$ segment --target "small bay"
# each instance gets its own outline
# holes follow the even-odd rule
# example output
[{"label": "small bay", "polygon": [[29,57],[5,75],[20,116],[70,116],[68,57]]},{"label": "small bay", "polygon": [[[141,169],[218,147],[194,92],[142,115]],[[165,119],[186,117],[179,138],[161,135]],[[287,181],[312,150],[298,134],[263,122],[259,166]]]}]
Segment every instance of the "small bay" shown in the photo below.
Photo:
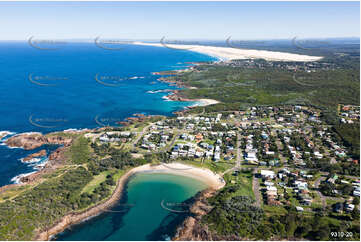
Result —
[{"label": "small bay", "polygon": [[[100,215],[77,225],[71,227],[62,233],[55,236],[54,240],[71,241],[88,240],[93,241],[97,240],[124,241],[155,240],[168,240],[173,236],[177,226],[183,222],[188,213],[191,202],[190,199],[200,191],[207,188],[206,184],[198,180],[188,177],[170,174],[144,173],[139,173],[132,177],[128,182],[122,198],[114,207]],[[167,209],[171,209],[179,212],[170,211]]]}]

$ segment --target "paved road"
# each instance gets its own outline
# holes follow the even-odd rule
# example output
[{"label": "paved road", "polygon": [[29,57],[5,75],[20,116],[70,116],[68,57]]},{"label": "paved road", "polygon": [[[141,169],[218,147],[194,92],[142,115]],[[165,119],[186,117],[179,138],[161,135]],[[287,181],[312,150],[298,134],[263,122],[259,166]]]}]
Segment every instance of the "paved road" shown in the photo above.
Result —
[{"label": "paved road", "polygon": [[237,139],[236,143],[237,151],[237,158],[236,165],[235,167],[239,169],[241,168],[242,153],[240,148],[240,144],[241,138],[239,132],[237,132]]},{"label": "paved road", "polygon": [[317,190],[318,191],[316,191],[320,198],[321,199],[323,208],[326,208],[327,205],[326,198],[319,190],[319,186],[322,180],[323,181],[327,178],[322,176],[320,177],[315,181],[314,185]]},{"label": "paved road", "polygon": [[138,133],[138,135],[135,140],[134,139],[132,146],[133,144],[134,148],[140,139],[149,128],[152,124],[147,125],[146,127],[144,127],[142,131]]},{"label": "paved road", "polygon": [[240,144],[241,138],[239,133],[237,131],[237,137],[236,146],[237,150],[236,159],[236,163],[234,167],[228,169],[221,174],[222,177],[226,174],[233,171],[240,170],[241,168],[242,153],[240,148]]},{"label": "paved road", "polygon": [[326,208],[327,204],[327,199],[336,201],[343,202],[344,200],[343,198],[337,197],[332,197],[323,195],[319,189],[320,182],[326,180],[326,178],[325,176],[321,176],[315,181],[314,185],[317,190],[316,191],[320,198],[322,202],[323,208]]},{"label": "paved road", "polygon": [[167,147],[166,149],[167,145],[164,150],[166,151],[170,151],[172,149],[175,142],[180,136],[183,130],[173,129],[174,131],[173,135],[174,133],[174,135],[172,139],[170,145],[169,143],[168,149]]},{"label": "paved road", "polygon": [[256,200],[254,205],[258,207],[261,207],[261,194],[259,188],[259,181],[256,177],[257,172],[258,174],[258,169],[256,169],[258,168],[254,169],[253,173],[252,188],[255,196],[255,200]]}]

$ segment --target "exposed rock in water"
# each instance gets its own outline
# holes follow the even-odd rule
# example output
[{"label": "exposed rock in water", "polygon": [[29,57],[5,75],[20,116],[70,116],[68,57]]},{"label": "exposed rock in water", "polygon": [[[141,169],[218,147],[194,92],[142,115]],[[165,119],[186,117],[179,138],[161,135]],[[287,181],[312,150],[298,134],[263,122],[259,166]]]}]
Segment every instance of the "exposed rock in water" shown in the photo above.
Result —
[{"label": "exposed rock in water", "polygon": [[32,160],[33,158],[42,157],[46,156],[47,154],[46,150],[44,149],[42,150],[40,150],[40,151],[29,155],[23,159],[23,162],[27,162]]},{"label": "exposed rock in water", "polygon": [[67,151],[67,147],[60,147],[54,151],[49,155],[48,160],[49,160],[44,167],[40,170],[27,176],[21,177],[20,180],[23,183],[30,183],[36,181],[36,180],[41,178],[43,175],[52,173],[54,171],[59,167],[65,164],[67,160],[65,154],[66,149]]},{"label": "exposed rock in water", "polygon": [[72,138],[66,138],[62,136],[55,135],[49,136],[45,136],[40,133],[22,133],[9,138],[5,143],[10,147],[17,147],[22,148],[26,150],[31,150],[39,147],[45,144],[61,144],[65,146],[69,146],[72,142]]}]

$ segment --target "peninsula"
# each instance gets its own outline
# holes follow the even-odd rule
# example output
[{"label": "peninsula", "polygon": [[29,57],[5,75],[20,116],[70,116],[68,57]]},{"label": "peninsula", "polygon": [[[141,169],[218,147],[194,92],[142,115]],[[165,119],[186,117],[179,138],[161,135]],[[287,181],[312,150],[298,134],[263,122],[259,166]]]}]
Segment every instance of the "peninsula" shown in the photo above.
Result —
[{"label": "peninsula", "polygon": [[151,46],[160,47],[165,47],[178,50],[187,50],[196,52],[216,57],[222,60],[250,59],[264,59],[270,61],[286,61],[305,62],[309,62],[321,60],[324,57],[296,54],[284,52],[281,52],[262,50],[243,49],[239,48],[225,47],[210,46],[202,45],[195,45],[173,44],[160,43],[140,42],[132,42],[132,44],[139,45]]}]

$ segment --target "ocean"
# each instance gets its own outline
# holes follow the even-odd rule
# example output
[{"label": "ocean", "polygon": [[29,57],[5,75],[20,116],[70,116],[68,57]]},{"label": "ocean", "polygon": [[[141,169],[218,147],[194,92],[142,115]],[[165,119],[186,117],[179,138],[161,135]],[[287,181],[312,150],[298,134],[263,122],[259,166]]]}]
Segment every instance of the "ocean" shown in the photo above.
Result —
[{"label": "ocean", "polygon": [[191,203],[190,198],[200,191],[205,189],[207,185],[199,181],[192,178],[182,176],[167,174],[158,174],[140,173],[131,178],[127,185],[124,196],[116,206],[100,215],[77,225],[72,226],[63,232],[55,236],[53,239],[63,241],[77,241],[81,240],[90,241],[149,241],[170,240],[175,234],[176,228],[184,221],[185,217],[189,215],[189,210]]},{"label": "ocean", "polygon": [[[121,49],[107,49],[101,48],[93,43],[72,43],[60,44],[55,48],[43,49],[35,47],[26,42],[0,42],[0,76],[1,80],[0,91],[0,131],[9,131],[14,133],[31,132],[40,132],[45,133],[69,129],[95,128],[105,124],[113,125],[136,113],[140,113],[148,115],[164,115],[171,116],[173,112],[195,103],[187,102],[167,101],[162,98],[168,93],[158,92],[154,93],[148,92],[163,89],[178,89],[156,80],[161,76],[151,74],[154,72],[187,68],[191,64],[187,62],[212,61],[217,58],[189,51],[149,46],[142,46],[123,44]],[[16,148],[10,149],[0,142],[0,186],[16,182],[19,175],[36,171],[37,166],[46,162],[46,157],[31,164],[23,164],[20,159],[34,152]],[[46,146],[47,151],[55,150],[55,146]]]}]

